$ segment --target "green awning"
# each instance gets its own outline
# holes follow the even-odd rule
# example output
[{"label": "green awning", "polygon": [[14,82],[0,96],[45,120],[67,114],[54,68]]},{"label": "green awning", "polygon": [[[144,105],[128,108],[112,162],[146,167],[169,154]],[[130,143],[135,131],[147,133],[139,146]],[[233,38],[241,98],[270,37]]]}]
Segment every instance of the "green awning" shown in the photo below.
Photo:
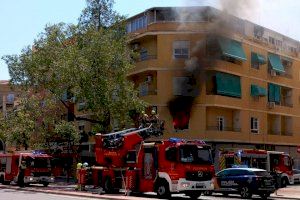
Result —
[{"label": "green awning", "polygon": [[244,50],[242,46],[241,42],[240,42],[227,38],[220,37],[219,39],[218,37],[218,41],[223,55],[237,59],[243,61],[247,60],[246,57]]},{"label": "green awning", "polygon": [[269,102],[273,102],[280,103],[280,97],[281,99],[280,90],[280,86],[275,84],[270,83],[268,87],[268,100]]},{"label": "green awning", "polygon": [[270,64],[271,68],[276,71],[282,73],[286,72],[285,71],[281,61],[279,55],[274,54],[270,53],[269,52],[268,57]]},{"label": "green awning", "polygon": [[224,73],[216,73],[216,81],[217,91],[216,91],[218,95],[221,95],[235,97],[241,97],[241,90],[240,77],[238,76],[233,75]]},{"label": "green awning", "polygon": [[264,56],[260,54],[252,52],[251,53],[251,62],[257,63],[260,64],[265,64],[266,62],[266,60]]},{"label": "green awning", "polygon": [[267,94],[267,93],[266,89],[257,85],[253,84],[251,84],[251,96],[266,96]]}]

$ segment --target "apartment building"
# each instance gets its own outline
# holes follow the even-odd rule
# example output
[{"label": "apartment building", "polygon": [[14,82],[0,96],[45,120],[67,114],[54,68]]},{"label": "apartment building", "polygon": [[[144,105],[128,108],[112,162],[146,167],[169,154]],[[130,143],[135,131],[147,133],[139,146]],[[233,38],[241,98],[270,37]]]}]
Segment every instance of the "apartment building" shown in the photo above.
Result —
[{"label": "apartment building", "polygon": [[[4,116],[6,116],[8,112],[12,110],[18,103],[18,93],[15,89],[14,91],[9,84],[9,81],[5,80],[0,80],[0,114]],[[5,146],[4,147],[4,142],[3,142],[0,137],[0,152],[4,150]]]},{"label": "apartment building", "polygon": [[196,138],[205,140],[212,145],[217,163],[219,149],[228,147],[239,148],[255,148],[282,151],[289,153],[294,157],[296,167],[300,168],[300,155],[297,151],[300,139],[300,71],[299,42],[276,32],[248,21],[227,14],[211,7],[158,7],[149,9],[128,19],[127,26],[131,46],[138,55],[135,63],[135,67],[129,75],[138,89],[140,97],[156,109],[160,117],[166,121],[166,133],[164,137]]}]

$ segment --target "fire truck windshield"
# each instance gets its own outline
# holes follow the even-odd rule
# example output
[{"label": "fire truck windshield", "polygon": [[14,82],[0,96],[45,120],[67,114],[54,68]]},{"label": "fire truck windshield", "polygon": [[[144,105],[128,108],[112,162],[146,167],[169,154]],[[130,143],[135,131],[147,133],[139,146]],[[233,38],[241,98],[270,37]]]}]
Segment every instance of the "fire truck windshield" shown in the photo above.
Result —
[{"label": "fire truck windshield", "polygon": [[45,158],[41,157],[31,158],[29,157],[25,159],[26,163],[26,165],[31,167],[38,168],[47,168],[51,167],[50,160],[49,158]]},{"label": "fire truck windshield", "polygon": [[210,149],[207,147],[199,147],[196,145],[184,145],[180,147],[180,161],[184,163],[204,164],[212,164],[212,158]]}]

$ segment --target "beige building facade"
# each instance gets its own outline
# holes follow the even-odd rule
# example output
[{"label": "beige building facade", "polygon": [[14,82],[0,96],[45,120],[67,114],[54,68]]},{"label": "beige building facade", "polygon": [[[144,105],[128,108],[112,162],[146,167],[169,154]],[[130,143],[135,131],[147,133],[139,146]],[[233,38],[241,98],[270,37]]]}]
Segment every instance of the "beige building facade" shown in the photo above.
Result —
[{"label": "beige building facade", "polygon": [[140,97],[156,109],[160,117],[166,121],[166,133],[164,137],[176,137],[192,139],[202,139],[211,144],[217,161],[219,150],[225,147],[269,149],[290,153],[295,158],[295,167],[300,168],[300,154],[296,152],[300,141],[300,71],[299,42],[278,33],[245,20],[234,17],[210,7],[174,8],[167,7],[165,8],[152,8],[128,19],[127,30],[133,50],[137,52],[135,67],[129,75],[130,79],[134,81],[139,92]]}]

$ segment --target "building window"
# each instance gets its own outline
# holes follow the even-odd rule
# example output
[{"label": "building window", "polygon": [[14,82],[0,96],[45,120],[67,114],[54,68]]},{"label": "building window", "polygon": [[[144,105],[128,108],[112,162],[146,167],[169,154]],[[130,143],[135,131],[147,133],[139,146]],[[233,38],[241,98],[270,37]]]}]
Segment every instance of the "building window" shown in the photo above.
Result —
[{"label": "building window", "polygon": [[15,95],[13,94],[8,94],[7,97],[7,104],[13,104],[14,103]]},{"label": "building window", "polygon": [[273,37],[269,37],[269,43],[275,45],[275,39]]},{"label": "building window", "polygon": [[128,23],[126,28],[128,33],[133,32],[140,29],[145,28],[147,25],[147,18],[146,16],[142,16],[142,17],[137,18],[133,20]]},{"label": "building window", "polygon": [[189,58],[189,54],[190,42],[188,41],[174,41],[173,44],[173,58],[177,59],[180,58],[187,58],[185,59]]},{"label": "building window", "polygon": [[251,52],[251,67],[255,69],[259,69],[261,65],[266,64],[266,59],[263,55],[253,52]]},{"label": "building window", "polygon": [[218,131],[224,131],[225,125],[225,121],[223,116],[218,116],[217,119],[218,127]]},{"label": "building window", "polygon": [[251,133],[259,133],[259,122],[258,118],[252,117],[251,118]]}]

